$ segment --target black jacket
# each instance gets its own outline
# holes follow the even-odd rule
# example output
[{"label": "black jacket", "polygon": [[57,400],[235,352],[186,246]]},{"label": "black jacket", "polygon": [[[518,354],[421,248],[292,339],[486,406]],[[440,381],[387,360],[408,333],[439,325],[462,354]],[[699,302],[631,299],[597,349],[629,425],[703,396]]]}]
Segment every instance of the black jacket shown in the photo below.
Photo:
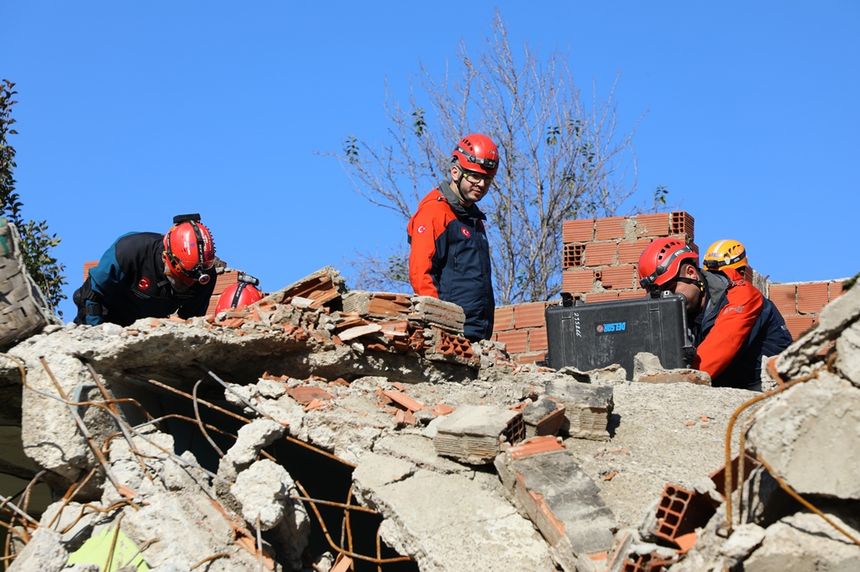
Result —
[{"label": "black jacket", "polygon": [[148,317],[166,317],[178,311],[179,317],[184,318],[204,315],[215,286],[215,270],[210,270],[210,282],[206,285],[194,284],[188,291],[175,292],[164,273],[162,234],[143,232],[123,235],[103,254],[97,266],[91,269],[85,283],[73,294],[73,299],[78,308],[75,323],[94,325],[109,322],[126,326],[141,318]]}]

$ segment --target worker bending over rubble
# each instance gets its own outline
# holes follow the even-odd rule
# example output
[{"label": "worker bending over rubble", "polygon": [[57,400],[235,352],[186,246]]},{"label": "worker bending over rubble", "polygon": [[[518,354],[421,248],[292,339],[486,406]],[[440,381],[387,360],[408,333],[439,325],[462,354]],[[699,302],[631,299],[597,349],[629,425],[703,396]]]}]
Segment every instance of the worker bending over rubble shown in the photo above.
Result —
[{"label": "worker bending over rubble", "polygon": [[110,246],[79,289],[75,291],[73,298],[78,310],[74,322],[78,324],[96,325],[107,322],[126,326],[143,317],[166,317],[177,311],[180,319],[204,315],[215,286],[215,248],[211,233],[200,221],[199,214],[174,216],[174,224],[166,234],[147,232],[129,233],[122,236]]},{"label": "worker bending over rubble", "polygon": [[489,246],[484,225],[487,216],[475,205],[488,193],[499,164],[498,148],[489,137],[481,134],[471,134],[462,138],[453,151],[449,172],[450,182],[442,182],[421,201],[407,228],[410,245],[409,270],[410,281],[417,294],[435,297],[461,306],[465,314],[464,336],[472,341],[491,338],[495,306],[492,282]]},{"label": "worker bending over rubble", "polygon": [[[775,355],[785,349],[792,341],[781,315],[744,276],[746,257],[724,264],[710,263],[709,270],[701,271],[698,265],[698,252],[681,240],[672,238],[655,239],[639,257],[639,274],[641,286],[650,292],[670,291],[685,297],[688,320],[697,349],[693,366],[710,374],[714,386],[736,387],[757,391],[761,391],[761,369],[763,356]],[[714,260],[717,256],[726,261],[725,255],[713,255]],[[727,257],[732,260],[737,254]]]}]

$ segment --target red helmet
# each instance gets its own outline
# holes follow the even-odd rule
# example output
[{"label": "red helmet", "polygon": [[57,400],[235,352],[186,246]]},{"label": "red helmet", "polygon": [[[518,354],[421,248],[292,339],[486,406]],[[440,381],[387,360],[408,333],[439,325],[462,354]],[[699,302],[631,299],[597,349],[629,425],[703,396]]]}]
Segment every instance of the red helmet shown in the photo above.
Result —
[{"label": "red helmet", "polygon": [[690,246],[683,241],[675,238],[663,238],[655,240],[644,250],[639,259],[638,268],[641,286],[647,290],[657,286],[663,285],[675,278],[680,271],[681,263],[685,260],[689,260],[698,267],[698,253]]},{"label": "red helmet", "polygon": [[215,264],[215,248],[213,239],[207,227],[200,223],[199,215],[181,215],[174,218],[174,225],[163,237],[164,257],[171,274],[187,283],[198,282],[206,285],[211,279],[209,272]]},{"label": "red helmet", "polygon": [[240,308],[254,303],[263,298],[263,294],[255,287],[259,284],[259,280],[251,276],[240,272],[237,283],[228,286],[221,294],[218,300],[215,310],[215,314],[234,308]]},{"label": "red helmet", "polygon": [[452,155],[463,169],[491,176],[495,175],[499,162],[499,155],[497,147],[490,138],[485,135],[476,133],[463,137],[453,151]]}]

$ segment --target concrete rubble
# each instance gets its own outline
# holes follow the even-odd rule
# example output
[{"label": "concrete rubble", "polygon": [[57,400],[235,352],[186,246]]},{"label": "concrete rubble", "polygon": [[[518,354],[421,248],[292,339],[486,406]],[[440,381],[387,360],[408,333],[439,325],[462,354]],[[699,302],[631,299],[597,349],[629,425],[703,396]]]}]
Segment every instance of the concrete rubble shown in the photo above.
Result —
[{"label": "concrete rubble", "polygon": [[[14,570],[86,570],[120,554],[134,570],[531,570],[600,571],[641,570],[851,570],[860,568],[857,507],[860,500],[859,345],[860,289],[850,290],[822,311],[820,324],[773,362],[770,373],[784,389],[750,407],[738,419],[731,449],[747,448],[727,481],[723,472],[726,427],[735,409],[760,393],[711,387],[693,372],[663,369],[646,356],[638,356],[632,383],[618,365],[590,372],[517,364],[496,341],[471,344],[462,337],[462,309],[434,299],[397,293],[350,291],[336,269],[324,268],[248,307],[192,320],[144,319],[126,328],[50,326],[0,355],[0,413],[21,425],[21,448],[38,469],[25,473],[54,492],[43,507],[28,506],[27,494],[0,501],[0,514],[12,526],[5,549]],[[818,507],[841,531],[791,498],[784,485]],[[119,539],[97,548],[98,538]]]}]

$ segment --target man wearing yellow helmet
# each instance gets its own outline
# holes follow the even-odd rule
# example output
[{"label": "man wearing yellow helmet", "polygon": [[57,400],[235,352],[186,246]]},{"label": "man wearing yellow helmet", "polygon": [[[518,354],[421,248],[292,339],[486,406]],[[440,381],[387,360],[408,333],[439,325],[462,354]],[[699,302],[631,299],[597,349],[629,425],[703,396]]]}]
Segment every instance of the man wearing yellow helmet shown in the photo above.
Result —
[{"label": "man wearing yellow helmet", "polygon": [[695,367],[710,374],[714,386],[728,386],[761,391],[761,358],[778,354],[792,342],[782,317],[772,303],[764,297],[744,276],[747,266],[744,246],[736,241],[719,241],[708,248],[703,271],[698,266],[698,252],[691,246],[674,237],[654,240],[640,256],[638,268],[641,286],[652,292],[669,290],[686,298],[688,320],[696,345]]}]

